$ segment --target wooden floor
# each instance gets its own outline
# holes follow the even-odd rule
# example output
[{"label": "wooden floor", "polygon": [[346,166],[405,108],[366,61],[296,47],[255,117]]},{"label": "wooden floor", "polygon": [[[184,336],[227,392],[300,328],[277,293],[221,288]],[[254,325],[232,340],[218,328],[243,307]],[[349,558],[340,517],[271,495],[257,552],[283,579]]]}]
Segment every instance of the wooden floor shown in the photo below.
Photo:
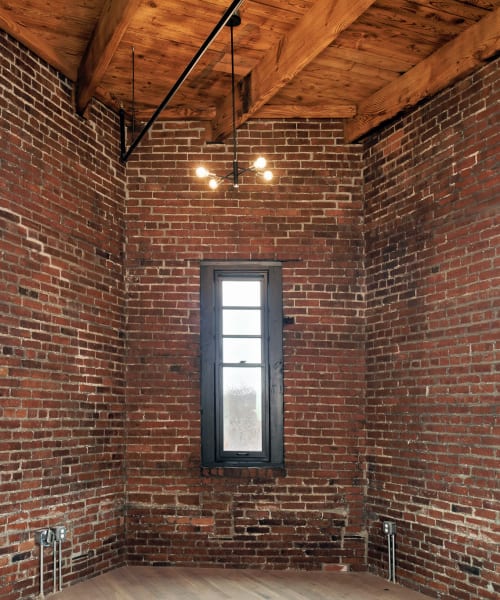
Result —
[{"label": "wooden floor", "polygon": [[342,573],[318,572],[235,570],[211,568],[149,567],[122,567],[49,596],[51,600],[426,600],[428,597],[367,573]]}]

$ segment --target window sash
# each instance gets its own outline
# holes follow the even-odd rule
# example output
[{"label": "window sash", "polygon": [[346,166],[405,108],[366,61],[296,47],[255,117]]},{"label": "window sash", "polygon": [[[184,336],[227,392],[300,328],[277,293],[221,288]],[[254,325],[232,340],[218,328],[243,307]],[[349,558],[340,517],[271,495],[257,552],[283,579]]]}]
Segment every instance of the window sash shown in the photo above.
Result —
[{"label": "window sash", "polygon": [[[204,466],[283,466],[282,343],[281,263],[232,263],[204,262],[201,269],[201,372],[202,441],[202,462]],[[261,391],[253,396],[245,395],[243,388],[239,392],[243,406],[248,409],[247,425],[250,431],[255,424],[250,417],[253,409],[261,409],[261,447],[253,443],[238,449],[237,443],[227,441],[224,447],[224,433],[229,431],[227,423],[225,431],[224,419],[223,380],[224,369],[229,370],[261,369]],[[261,312],[260,336],[245,329],[241,335],[235,330],[223,332],[222,311],[226,309],[236,310],[243,308]],[[222,305],[222,281],[250,281],[261,280],[261,298],[259,307],[253,296],[249,295],[249,304],[231,301],[227,307]],[[231,362],[224,354],[224,340],[230,345],[237,343],[240,339],[254,346],[253,358],[260,339],[260,360]],[[235,424],[239,417],[233,415]]]},{"label": "window sash", "polygon": [[[233,458],[263,458],[269,456],[269,435],[268,422],[269,404],[267,371],[268,357],[268,283],[267,272],[236,272],[217,271],[215,275],[216,288],[215,305],[216,335],[216,397],[215,401],[216,419],[216,460],[220,461]],[[233,361],[224,361],[223,348],[225,339],[230,336],[234,339],[259,339],[261,344],[261,361],[257,363],[237,363]],[[243,284],[243,289],[253,283],[258,283],[260,292],[258,297],[246,296],[239,303],[233,294],[233,303],[228,305],[224,301],[224,287],[227,282],[234,284]],[[228,388],[226,382],[232,374],[239,374],[238,378],[233,378],[237,387]],[[247,297],[252,301],[247,305]],[[227,319],[228,315],[235,318]],[[256,384],[253,390],[252,383]]]}]

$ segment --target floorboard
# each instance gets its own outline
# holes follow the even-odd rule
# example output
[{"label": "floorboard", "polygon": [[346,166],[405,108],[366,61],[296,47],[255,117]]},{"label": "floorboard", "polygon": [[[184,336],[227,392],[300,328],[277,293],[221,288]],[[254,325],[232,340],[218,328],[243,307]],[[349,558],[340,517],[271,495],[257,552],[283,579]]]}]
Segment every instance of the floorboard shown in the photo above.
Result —
[{"label": "floorboard", "polygon": [[282,571],[264,571],[237,569],[132,566],[120,568],[75,585],[51,596],[51,600],[271,600],[424,600],[428,597],[367,573],[349,573]]}]

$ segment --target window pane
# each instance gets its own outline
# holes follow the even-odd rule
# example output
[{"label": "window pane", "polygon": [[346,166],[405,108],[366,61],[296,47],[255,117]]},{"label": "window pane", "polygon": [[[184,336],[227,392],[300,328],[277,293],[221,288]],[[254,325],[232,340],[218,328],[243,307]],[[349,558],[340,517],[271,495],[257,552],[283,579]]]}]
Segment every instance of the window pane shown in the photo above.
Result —
[{"label": "window pane", "polygon": [[241,306],[252,306],[259,307],[261,304],[261,280],[247,281],[223,280],[222,283],[222,306],[232,306],[236,307]]},{"label": "window pane", "polygon": [[242,362],[253,363],[261,363],[261,338],[223,338],[223,363],[238,363]]},{"label": "window pane", "polygon": [[251,368],[223,367],[223,450],[239,452],[262,451],[262,372],[261,368]]},{"label": "window pane", "polygon": [[232,467],[271,467],[283,465],[283,410],[282,299],[281,265],[272,261],[251,262],[247,261],[210,261],[200,266],[200,297],[201,409],[201,453],[203,467],[227,466]]},{"label": "window pane", "polygon": [[261,335],[261,311],[258,309],[243,310],[233,309],[223,309],[222,314],[223,324],[222,331],[223,335]]}]

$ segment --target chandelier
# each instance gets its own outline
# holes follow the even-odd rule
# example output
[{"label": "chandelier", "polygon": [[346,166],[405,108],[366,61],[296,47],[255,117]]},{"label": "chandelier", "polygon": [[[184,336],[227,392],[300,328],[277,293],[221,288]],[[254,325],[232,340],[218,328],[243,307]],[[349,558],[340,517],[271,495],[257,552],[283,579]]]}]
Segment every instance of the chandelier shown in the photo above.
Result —
[{"label": "chandelier", "polygon": [[233,153],[232,170],[224,175],[220,176],[210,171],[205,166],[199,166],[196,170],[196,176],[200,178],[208,180],[208,186],[213,190],[217,189],[221,183],[227,180],[232,182],[233,188],[238,189],[240,178],[244,173],[253,172],[267,182],[271,181],[273,177],[272,171],[266,169],[267,163],[266,159],[260,155],[251,165],[245,168],[240,167],[238,160],[238,151],[236,121],[235,92],[234,48],[233,29],[241,23],[241,19],[238,13],[234,13],[230,18],[226,24],[230,29],[231,67],[231,89],[232,111],[232,131]]}]

